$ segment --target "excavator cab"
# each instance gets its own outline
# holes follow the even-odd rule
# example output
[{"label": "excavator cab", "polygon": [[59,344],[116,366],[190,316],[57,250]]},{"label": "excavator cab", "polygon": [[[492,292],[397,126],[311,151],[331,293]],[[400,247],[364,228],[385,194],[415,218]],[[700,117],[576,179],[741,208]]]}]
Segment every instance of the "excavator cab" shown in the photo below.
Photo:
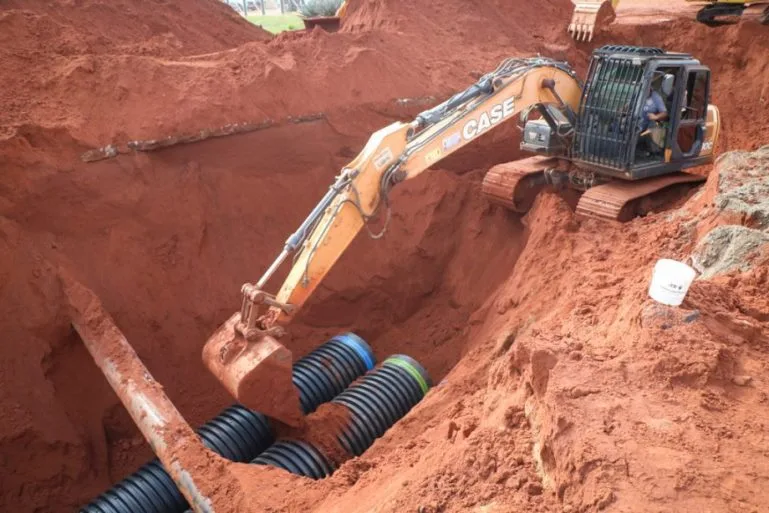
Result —
[{"label": "excavator cab", "polygon": [[[710,70],[689,54],[665,52],[661,49],[623,46],[604,46],[594,52],[576,120],[571,150],[572,161],[579,166],[593,170],[597,173],[627,180],[637,180],[667,174],[706,163],[711,159],[717,126],[717,109],[710,105]],[[664,104],[668,117],[664,122],[645,122],[644,104],[654,96]]]},{"label": "excavator cab", "polygon": [[710,70],[689,54],[666,52],[658,48],[620,46],[604,46],[594,52],[578,105],[574,110],[562,102],[535,106],[542,118],[528,119],[529,110],[525,112],[521,149],[539,156],[493,167],[484,178],[484,193],[493,201],[518,212],[527,212],[537,192],[547,185],[558,190],[566,187],[582,191],[576,210],[578,215],[623,221],[653,209],[657,200],[652,195],[669,187],[700,182],[703,175],[680,172],[712,161],[720,124],[718,108],[710,103]]}]

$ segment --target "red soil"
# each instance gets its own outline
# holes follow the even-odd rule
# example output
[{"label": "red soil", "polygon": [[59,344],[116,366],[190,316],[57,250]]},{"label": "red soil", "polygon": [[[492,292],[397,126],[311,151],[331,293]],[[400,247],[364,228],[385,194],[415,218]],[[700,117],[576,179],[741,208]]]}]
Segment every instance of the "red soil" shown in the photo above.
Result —
[{"label": "red soil", "polygon": [[[576,48],[563,33],[571,6],[567,0],[541,2],[463,1],[362,1],[354,4],[341,32],[286,33],[270,40],[216,2],[100,2],[42,3],[18,0],[0,6],[0,102],[0,327],[5,345],[0,367],[0,455],[0,510],[70,512],[143,463],[152,454],[70,327],[55,268],[63,265],[96,292],[150,370],[190,423],[197,426],[231,401],[205,370],[199,355],[206,337],[237,308],[239,285],[261,273],[340,168],[354,156],[371,130],[413,114],[463,86],[507,56],[537,53],[567,59],[584,73],[589,48]],[[766,388],[760,374],[766,365],[765,277],[751,273],[696,284],[684,308],[701,312],[698,321],[667,320],[644,298],[649,267],[657,256],[683,257],[691,246],[686,215],[657,214],[620,226],[575,220],[561,199],[544,195],[525,219],[489,206],[478,191],[486,167],[519,156],[507,128],[394,191],[395,217],[383,241],[359,237],[284,339],[298,357],[339,331],[354,329],[370,342],[380,357],[404,351],[424,363],[439,386],[364,456],[348,462],[330,479],[312,484],[271,468],[234,467],[254,511],[516,511],[584,511],[613,508],[617,511],[728,511],[734,503],[761,511],[769,462],[761,445]],[[659,45],[694,53],[714,70],[714,99],[724,116],[721,150],[761,146],[769,133],[767,31],[753,22],[711,30],[684,18],[670,24],[616,25],[596,41]],[[323,119],[84,165],[78,157],[87,148],[200,130],[235,122],[257,122],[319,112]],[[752,387],[731,385],[733,376],[752,374]],[[740,310],[745,303],[764,313],[754,318]]]},{"label": "red soil", "polygon": [[350,423],[350,411],[346,406],[335,403],[327,403],[321,405],[316,411],[305,417],[302,426],[295,428],[283,425],[276,426],[276,439],[302,440],[311,444],[337,466],[352,457],[340,443],[338,437]]}]

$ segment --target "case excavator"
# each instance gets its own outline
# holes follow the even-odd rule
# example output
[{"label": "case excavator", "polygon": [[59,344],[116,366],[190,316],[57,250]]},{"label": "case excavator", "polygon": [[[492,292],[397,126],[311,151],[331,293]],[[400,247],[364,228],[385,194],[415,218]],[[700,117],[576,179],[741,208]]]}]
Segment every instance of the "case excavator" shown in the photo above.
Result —
[{"label": "case excavator", "polygon": [[[579,41],[591,41],[596,31],[612,22],[616,18],[615,10],[621,0],[573,0],[574,10],[568,29],[573,38]],[[717,0],[713,1],[693,0],[685,0],[703,6],[697,11],[696,20],[701,23],[711,26],[716,26],[728,23],[733,23],[747,12],[757,11],[759,23],[769,24],[769,1],[761,0],[750,2],[745,2],[741,0]]]},{"label": "case excavator", "polygon": [[[710,70],[689,54],[666,52],[658,48],[607,46],[594,52],[585,84],[567,64],[543,57],[507,60],[468,88],[408,122],[397,122],[374,133],[359,155],[343,169],[322,199],[298,229],[287,239],[284,248],[258,281],[242,286],[242,307],[209,340],[204,349],[204,361],[221,383],[243,404],[291,425],[301,421],[301,410],[291,383],[291,354],[277,339],[359,232],[380,214],[389,221],[389,193],[397,185],[418,175],[500,125],[520,121],[523,127],[521,149],[534,155],[526,159],[494,166],[487,174],[481,188],[490,200],[517,212],[527,212],[538,192],[546,187],[582,191],[576,210],[581,215],[616,220],[632,218],[651,195],[676,184],[701,182],[705,177],[682,170],[711,162],[719,130],[719,110],[710,103]],[[667,121],[641,129],[644,106],[651,95],[658,95],[667,106]],[[290,258],[293,262],[283,286],[273,295],[265,287],[275,272]]]},{"label": "case excavator", "polygon": [[[639,202],[674,184],[701,182],[705,177],[683,171],[712,161],[719,130],[718,108],[710,104],[710,70],[689,54],[667,52],[657,48],[607,46],[595,51],[584,84],[568,64],[543,57],[507,59],[471,86],[407,122],[396,122],[373,133],[359,155],[342,169],[324,196],[290,237],[274,261],[256,282],[242,285],[242,306],[205,343],[202,360],[239,403],[294,427],[304,422],[298,395],[292,383],[292,354],[278,339],[352,241],[364,228],[377,238],[387,226],[391,205],[388,197],[394,187],[427,171],[430,167],[502,125],[520,122],[523,129],[521,149],[532,154],[530,158],[494,166],[483,179],[482,190],[492,201],[517,212],[526,212],[542,188],[570,189],[582,194],[577,205],[578,213],[615,222],[638,214]],[[194,435],[114,325],[93,313],[95,303],[85,293],[67,293],[74,311],[72,323],[130,413],[196,511],[209,511],[197,487],[193,469],[183,467],[182,451],[192,446]],[[668,114],[657,123],[643,123],[646,104],[654,94],[664,103]],[[276,293],[267,292],[268,281],[288,261],[291,265],[287,277]],[[118,366],[111,360],[118,347],[125,355]],[[127,368],[143,379],[126,379]],[[373,224],[385,226],[376,234]]]}]

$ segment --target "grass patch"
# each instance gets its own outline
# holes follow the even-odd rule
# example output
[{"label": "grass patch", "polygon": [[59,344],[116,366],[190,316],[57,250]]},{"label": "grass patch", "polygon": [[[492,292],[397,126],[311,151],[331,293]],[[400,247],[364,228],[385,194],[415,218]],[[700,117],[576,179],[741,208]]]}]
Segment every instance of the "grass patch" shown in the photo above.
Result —
[{"label": "grass patch", "polygon": [[250,15],[246,18],[252,23],[260,26],[264,29],[274,34],[289,30],[296,30],[303,29],[304,25],[300,17],[295,14],[285,14],[283,15]]}]

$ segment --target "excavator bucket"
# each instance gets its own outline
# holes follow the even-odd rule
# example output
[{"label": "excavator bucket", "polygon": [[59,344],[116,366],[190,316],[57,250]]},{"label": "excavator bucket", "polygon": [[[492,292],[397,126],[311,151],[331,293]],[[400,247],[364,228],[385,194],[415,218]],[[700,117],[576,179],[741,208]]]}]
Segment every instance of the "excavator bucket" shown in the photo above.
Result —
[{"label": "excavator bucket", "polygon": [[616,17],[614,9],[619,0],[573,0],[575,5],[574,12],[568,30],[572,37],[578,41],[591,41],[596,31],[611,23]]},{"label": "excavator bucket", "polygon": [[257,340],[246,340],[235,328],[240,319],[240,314],[236,313],[215,332],[206,343],[203,350],[203,359],[208,368],[237,401],[249,408],[260,412],[272,418],[294,427],[300,426],[303,420],[303,413],[300,406],[299,395],[293,384],[292,375],[292,353],[272,336],[265,335]]}]

